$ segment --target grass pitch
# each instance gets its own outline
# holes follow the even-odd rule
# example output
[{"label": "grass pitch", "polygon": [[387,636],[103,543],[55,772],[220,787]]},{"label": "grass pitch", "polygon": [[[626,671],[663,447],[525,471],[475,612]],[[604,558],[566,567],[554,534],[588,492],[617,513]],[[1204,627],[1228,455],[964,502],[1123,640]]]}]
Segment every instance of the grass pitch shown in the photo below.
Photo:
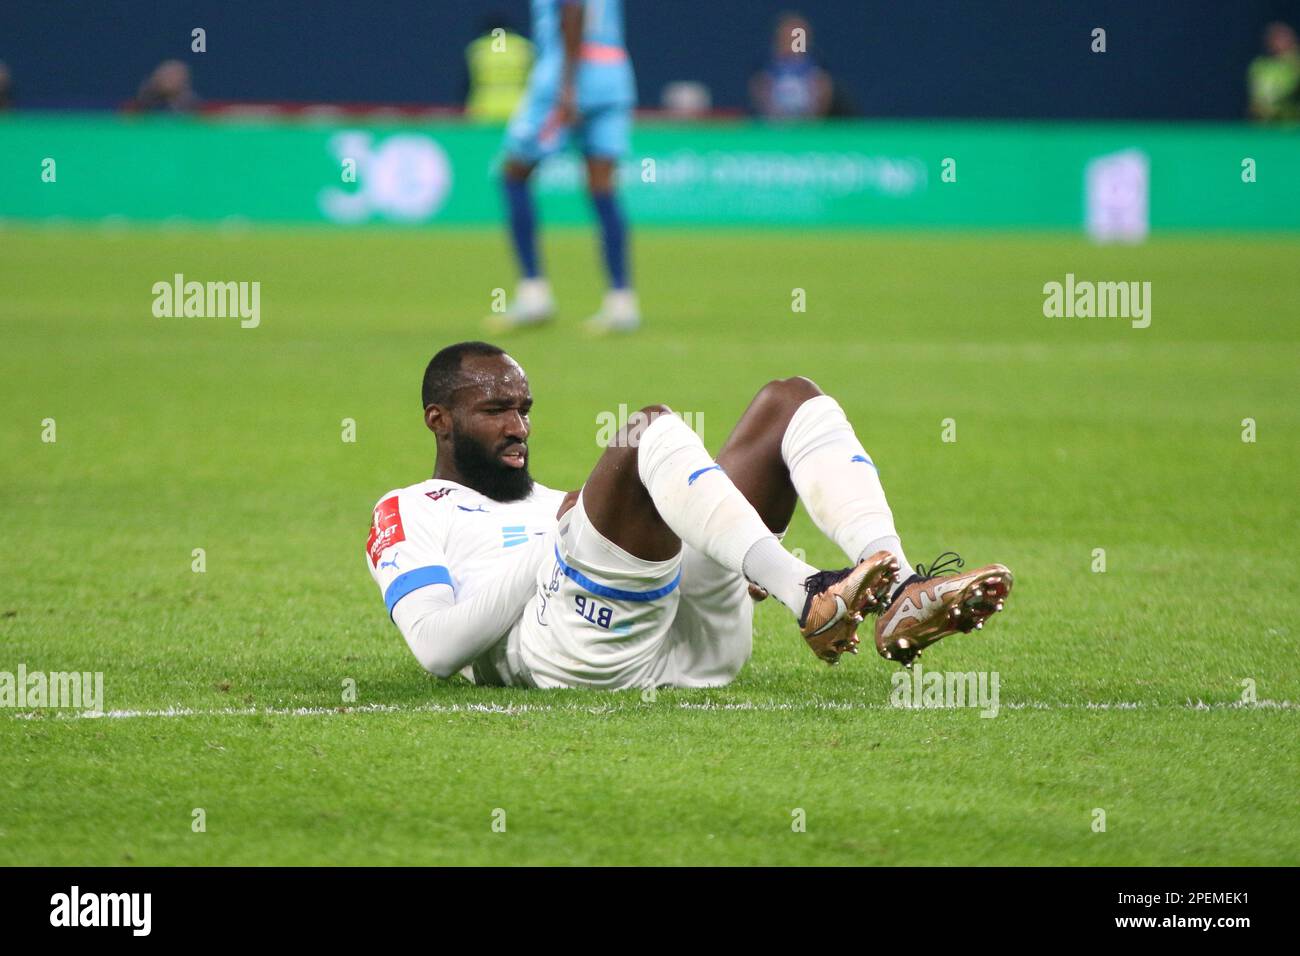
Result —
[{"label": "grass pitch", "polygon": [[[647,330],[632,339],[590,341],[577,328],[600,294],[590,235],[552,232],[545,249],[565,315],[557,327],[503,341],[529,371],[535,395],[532,471],[550,486],[576,487],[595,460],[599,413],[660,401],[704,415],[705,443],[715,450],[757,387],[768,378],[806,373],[842,401],[879,466],[912,561],[955,548],[970,562],[1005,561],[1018,577],[1008,608],[982,634],[949,638],[921,659],[930,670],[997,672],[1001,710],[891,708],[891,665],[865,654],[830,670],[814,659],[774,602],[759,606],[753,662],[724,690],[603,693],[490,690],[424,676],[403,645],[362,562],[371,505],[384,490],[428,476],[434,453],[417,402],[420,371],[436,347],[480,333],[495,287],[511,284],[503,242],[497,233],[102,231],[96,229],[6,229],[0,267],[0,671],[103,671],[108,718],[0,708],[0,864],[669,864],[1300,864],[1294,797],[1300,783],[1300,576],[1296,568],[1300,242],[1293,238],[1161,237],[1140,248],[1096,248],[1075,237],[643,232],[634,241]],[[236,319],[154,318],[151,286],[180,272],[188,279],[261,281],[261,327],[243,330]],[[1134,330],[1125,319],[1045,319],[1042,285],[1077,278],[1152,282],[1152,326]],[[821,565],[844,563],[800,511],[787,540]],[[791,312],[793,289],[805,290],[807,312]],[[356,421],[356,443],[341,441],[344,418]],[[45,418],[55,419],[57,441],[41,442]],[[1257,442],[1241,441],[1245,418],[1256,422]],[[205,549],[206,572],[192,571],[193,549]],[[955,421],[956,442],[940,440],[944,419]]]}]

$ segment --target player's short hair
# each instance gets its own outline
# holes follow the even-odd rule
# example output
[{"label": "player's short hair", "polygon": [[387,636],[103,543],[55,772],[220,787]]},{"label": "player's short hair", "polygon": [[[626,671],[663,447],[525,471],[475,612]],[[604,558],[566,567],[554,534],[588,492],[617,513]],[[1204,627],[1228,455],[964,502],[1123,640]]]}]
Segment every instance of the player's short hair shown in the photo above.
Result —
[{"label": "player's short hair", "polygon": [[424,373],[422,385],[422,409],[432,404],[447,405],[451,403],[453,391],[461,384],[461,366],[465,356],[494,356],[506,354],[503,349],[482,341],[467,341],[450,345],[437,352],[428,364]]}]

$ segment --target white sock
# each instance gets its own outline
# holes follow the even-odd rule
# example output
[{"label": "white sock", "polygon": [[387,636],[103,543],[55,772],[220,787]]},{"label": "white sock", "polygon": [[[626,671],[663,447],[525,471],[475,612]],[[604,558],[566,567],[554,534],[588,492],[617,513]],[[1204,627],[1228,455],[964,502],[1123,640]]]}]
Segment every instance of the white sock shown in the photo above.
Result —
[{"label": "white sock", "polygon": [[905,575],[908,565],[876,468],[855,434],[838,402],[826,394],[805,401],[796,411],[782,439],[781,452],[798,495],[818,528],[838,545],[851,560],[859,561],[878,550],[887,550],[898,559]]},{"label": "white sock", "polygon": [[802,581],[816,571],[787,552],[731,480],[709,456],[698,436],[676,415],[660,415],[642,432],[638,450],[638,473],[663,519],[678,537],[723,566],[738,573],[767,590],[798,615],[803,607]]},{"label": "white sock", "polygon": [[897,536],[889,536],[869,543],[863,550],[858,560],[860,561],[879,551],[887,551],[899,559],[900,569],[897,580],[890,594],[891,601],[902,587],[904,583],[915,571],[907,562],[900,540]]},{"label": "white sock", "polygon": [[743,573],[746,579],[762,587],[799,618],[802,614],[808,595],[802,583],[809,577],[819,570],[800,561],[784,548],[779,540],[775,536],[757,541],[748,551],[743,558]]}]

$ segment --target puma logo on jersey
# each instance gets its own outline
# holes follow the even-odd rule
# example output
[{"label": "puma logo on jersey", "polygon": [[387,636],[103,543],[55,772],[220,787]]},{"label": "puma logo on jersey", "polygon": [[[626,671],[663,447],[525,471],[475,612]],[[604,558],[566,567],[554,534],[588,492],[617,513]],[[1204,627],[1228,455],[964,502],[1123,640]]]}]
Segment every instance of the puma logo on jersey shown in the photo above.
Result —
[{"label": "puma logo on jersey", "polygon": [[488,513],[488,510],[479,505],[474,508],[470,508],[462,505],[457,505],[458,509],[465,512],[474,513],[479,512]]},{"label": "puma logo on jersey", "polygon": [[381,570],[387,567],[390,567],[396,570],[401,570],[398,568],[397,561],[398,555],[395,554],[391,560],[383,561],[379,562],[379,567]]}]

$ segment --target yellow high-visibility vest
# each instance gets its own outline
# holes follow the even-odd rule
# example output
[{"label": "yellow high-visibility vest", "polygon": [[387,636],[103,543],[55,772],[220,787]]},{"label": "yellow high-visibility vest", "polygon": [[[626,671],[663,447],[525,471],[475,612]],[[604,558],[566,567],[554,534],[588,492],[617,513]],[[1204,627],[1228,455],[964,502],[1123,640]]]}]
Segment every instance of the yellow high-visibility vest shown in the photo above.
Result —
[{"label": "yellow high-visibility vest", "polygon": [[504,122],[510,118],[524,92],[534,55],[532,42],[520,35],[509,31],[493,31],[472,41],[465,50],[470,80],[470,89],[466,104],[466,115],[476,120]]}]

